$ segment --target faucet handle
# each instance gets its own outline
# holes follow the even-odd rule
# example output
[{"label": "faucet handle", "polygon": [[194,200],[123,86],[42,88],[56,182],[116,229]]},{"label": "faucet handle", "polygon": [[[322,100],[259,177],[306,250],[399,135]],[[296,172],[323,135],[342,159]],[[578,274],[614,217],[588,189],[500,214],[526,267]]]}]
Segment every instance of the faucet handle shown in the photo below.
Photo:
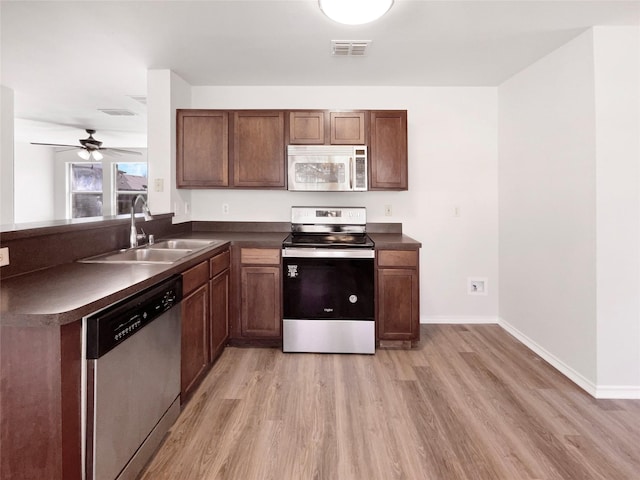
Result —
[{"label": "faucet handle", "polygon": [[137,240],[143,240],[147,238],[147,236],[143,229],[141,227],[141,233],[136,234]]}]

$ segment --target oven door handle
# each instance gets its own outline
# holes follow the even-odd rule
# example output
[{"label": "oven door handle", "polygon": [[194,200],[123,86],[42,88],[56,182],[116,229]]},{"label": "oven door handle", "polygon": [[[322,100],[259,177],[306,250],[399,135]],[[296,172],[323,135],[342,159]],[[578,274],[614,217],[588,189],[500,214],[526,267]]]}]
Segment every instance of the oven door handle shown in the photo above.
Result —
[{"label": "oven door handle", "polygon": [[348,248],[344,249],[336,248],[314,248],[310,247],[298,248],[289,248],[287,247],[282,250],[282,258],[358,258],[371,259],[375,258],[375,250],[367,248]]}]

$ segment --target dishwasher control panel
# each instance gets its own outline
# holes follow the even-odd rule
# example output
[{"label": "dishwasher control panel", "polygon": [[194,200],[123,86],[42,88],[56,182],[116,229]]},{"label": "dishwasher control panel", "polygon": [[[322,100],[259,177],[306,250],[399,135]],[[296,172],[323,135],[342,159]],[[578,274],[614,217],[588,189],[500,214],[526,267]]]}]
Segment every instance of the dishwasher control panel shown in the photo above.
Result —
[{"label": "dishwasher control panel", "polygon": [[97,359],[111,350],[168,310],[178,304],[182,298],[182,276],[174,276],[168,280],[142,291],[86,317],[86,359]]}]

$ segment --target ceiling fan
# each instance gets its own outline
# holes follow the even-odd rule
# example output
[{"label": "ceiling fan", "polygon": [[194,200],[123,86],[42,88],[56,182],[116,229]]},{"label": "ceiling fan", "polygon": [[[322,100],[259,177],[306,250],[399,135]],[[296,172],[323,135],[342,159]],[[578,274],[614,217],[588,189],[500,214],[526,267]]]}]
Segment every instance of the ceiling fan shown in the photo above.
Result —
[{"label": "ceiling fan", "polygon": [[39,145],[59,147],[67,147],[81,149],[77,152],[79,157],[85,160],[93,159],[95,161],[99,161],[103,159],[103,155],[102,152],[109,155],[118,155],[123,153],[137,155],[141,155],[141,152],[131,150],[115,148],[110,148],[102,147],[103,142],[96,140],[93,136],[96,132],[96,130],[90,129],[86,129],[87,134],[89,134],[89,137],[85,139],[79,139],[80,145],[56,144],[46,143],[30,142],[34,145]]}]

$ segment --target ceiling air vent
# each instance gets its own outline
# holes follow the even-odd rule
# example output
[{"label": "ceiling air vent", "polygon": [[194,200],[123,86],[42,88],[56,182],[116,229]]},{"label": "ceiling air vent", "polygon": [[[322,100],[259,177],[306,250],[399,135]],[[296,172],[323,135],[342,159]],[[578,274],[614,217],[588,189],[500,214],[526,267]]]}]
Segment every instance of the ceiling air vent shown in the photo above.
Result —
[{"label": "ceiling air vent", "polygon": [[144,105],[147,105],[147,97],[143,95],[129,95],[130,98]]},{"label": "ceiling air vent", "polygon": [[331,40],[331,52],[332,56],[365,56],[372,41],[370,40]]},{"label": "ceiling air vent", "polygon": [[115,116],[134,116],[137,114],[127,109],[97,109],[100,111],[108,115]]}]

